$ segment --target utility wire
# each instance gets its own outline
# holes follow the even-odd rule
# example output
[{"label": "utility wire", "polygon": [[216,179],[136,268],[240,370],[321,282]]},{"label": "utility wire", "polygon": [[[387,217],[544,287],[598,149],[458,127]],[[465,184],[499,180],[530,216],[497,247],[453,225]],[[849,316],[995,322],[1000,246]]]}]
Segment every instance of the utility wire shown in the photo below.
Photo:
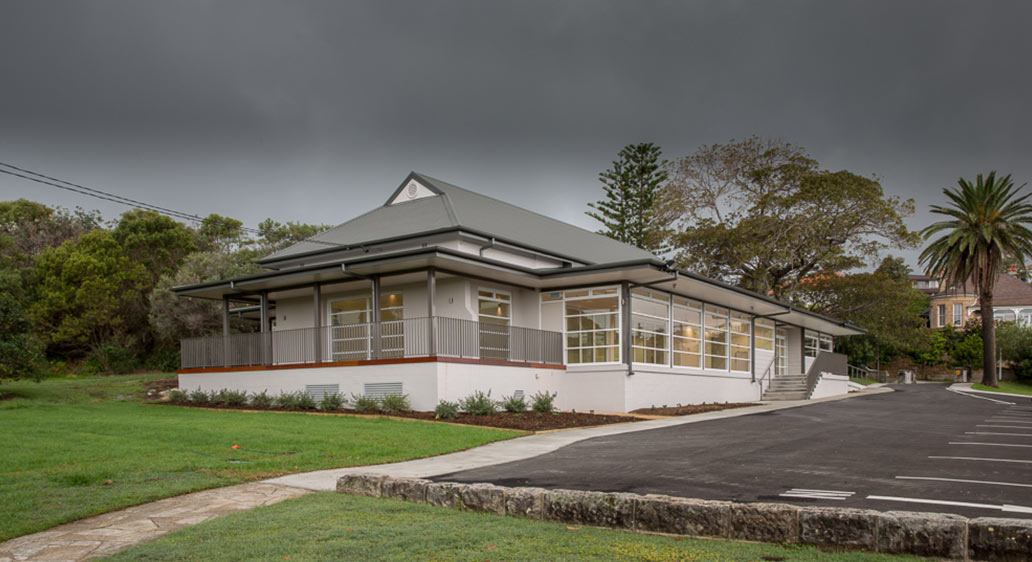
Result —
[{"label": "utility wire", "polygon": [[[149,210],[175,218],[198,223],[202,223],[205,219],[197,215],[147,203],[60,179],[9,164],[4,162],[0,162],[0,173],[55,187],[64,190],[100,199],[145,210]],[[301,241],[332,246],[341,246],[338,244],[309,238]],[[241,230],[253,234],[261,234],[258,229],[242,226]]]}]

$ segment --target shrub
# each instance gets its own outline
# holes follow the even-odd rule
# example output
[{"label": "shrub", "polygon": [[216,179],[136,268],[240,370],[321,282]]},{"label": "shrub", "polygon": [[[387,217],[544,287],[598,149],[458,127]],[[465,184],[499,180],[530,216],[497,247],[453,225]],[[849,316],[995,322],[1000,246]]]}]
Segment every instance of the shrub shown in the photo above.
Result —
[{"label": "shrub", "polygon": [[178,349],[164,348],[159,348],[150,353],[144,362],[144,367],[149,370],[153,370],[165,372],[174,372],[180,367],[180,353]]},{"label": "shrub", "polygon": [[495,414],[497,411],[497,405],[494,401],[490,399],[490,393],[485,393],[482,391],[476,391],[462,400],[460,404],[463,411],[472,415],[478,416]]},{"label": "shrub", "polygon": [[380,401],[380,408],[385,413],[398,413],[410,411],[411,409],[410,403],[407,395],[387,394]]},{"label": "shrub", "polygon": [[521,413],[526,411],[527,407],[526,399],[521,395],[514,395],[507,397],[502,397],[501,406],[506,412],[515,413]]},{"label": "shrub", "polygon": [[220,393],[220,398],[223,404],[227,406],[232,406],[237,407],[247,405],[247,394],[245,391],[229,390],[223,389]]},{"label": "shrub", "polygon": [[316,409],[317,405],[315,399],[309,394],[307,392],[299,391],[296,398],[297,402],[296,407],[303,410],[311,410]]},{"label": "shrub", "polygon": [[362,413],[372,413],[377,412],[380,408],[380,401],[375,397],[363,395],[354,395],[353,393],[352,398],[353,409],[357,412]]},{"label": "shrub", "polygon": [[262,392],[253,394],[250,399],[250,404],[254,407],[264,409],[271,408],[275,401],[274,398],[268,395],[267,391],[263,390]]},{"label": "shrub", "polygon": [[108,343],[95,347],[87,357],[82,366],[82,371],[86,374],[128,374],[137,368],[139,362],[131,349],[115,344]]},{"label": "shrub", "polygon": [[285,409],[297,409],[299,406],[299,397],[298,393],[289,392],[287,393],[282,393],[276,397],[275,402],[276,406]]},{"label": "shrub", "polygon": [[442,400],[435,408],[434,412],[435,414],[435,419],[454,419],[458,417],[459,411],[459,404],[455,402],[451,402]]},{"label": "shrub", "polygon": [[326,411],[333,411],[340,410],[344,404],[344,399],[339,393],[329,393],[324,395],[319,404],[319,409]]},{"label": "shrub", "polygon": [[168,398],[171,403],[177,404],[181,404],[185,403],[190,399],[187,393],[179,389],[171,389],[168,394]]},{"label": "shrub", "polygon": [[558,393],[551,393],[543,391],[539,391],[532,396],[532,411],[539,413],[551,413],[555,412],[554,400]]},{"label": "shrub", "polygon": [[209,395],[204,391],[199,389],[195,389],[189,393],[189,402],[195,404],[207,404],[209,401]]}]

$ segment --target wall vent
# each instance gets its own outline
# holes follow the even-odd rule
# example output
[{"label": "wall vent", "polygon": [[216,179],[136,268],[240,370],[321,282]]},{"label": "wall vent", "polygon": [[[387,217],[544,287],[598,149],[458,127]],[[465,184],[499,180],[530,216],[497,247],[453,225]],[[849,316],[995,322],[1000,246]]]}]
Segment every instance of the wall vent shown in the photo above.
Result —
[{"label": "wall vent", "polygon": [[523,398],[525,395],[523,390],[515,390],[513,393],[513,397],[518,399],[519,398]]},{"label": "wall vent", "polygon": [[339,394],[339,384],[326,384],[324,385],[305,385],[305,391],[311,398],[317,402],[319,402],[327,395]]},{"label": "wall vent", "polygon": [[381,398],[387,395],[403,395],[403,386],[401,382],[384,382],[382,383],[365,383],[363,386],[363,394],[368,397]]}]

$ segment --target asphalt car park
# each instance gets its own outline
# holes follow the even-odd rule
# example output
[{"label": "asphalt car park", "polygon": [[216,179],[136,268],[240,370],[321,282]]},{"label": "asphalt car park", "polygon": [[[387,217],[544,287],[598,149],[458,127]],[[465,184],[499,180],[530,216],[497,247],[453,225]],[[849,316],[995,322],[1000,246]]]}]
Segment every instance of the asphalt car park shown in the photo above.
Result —
[{"label": "asphalt car park", "polygon": [[951,513],[972,516],[1032,518],[1032,399],[957,393],[940,384],[896,385],[893,392],[731,418],[589,439],[534,458],[439,476],[435,480],[495,483],[499,485],[665,494],[685,497],[749,502],[772,501],[811,505]]}]

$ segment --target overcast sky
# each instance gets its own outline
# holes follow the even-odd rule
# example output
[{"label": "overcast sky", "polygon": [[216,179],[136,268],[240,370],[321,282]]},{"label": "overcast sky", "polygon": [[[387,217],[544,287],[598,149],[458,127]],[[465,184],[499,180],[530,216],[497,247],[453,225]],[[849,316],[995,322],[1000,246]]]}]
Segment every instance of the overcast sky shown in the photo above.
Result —
[{"label": "overcast sky", "polygon": [[[601,196],[596,176],[625,144],[647,140],[661,144],[668,159],[690,153],[699,146],[754,134],[782,138],[805,147],[827,168],[878,176],[888,193],[916,198],[920,212],[910,223],[917,228],[932,220],[925,210],[958,177],[992,169],[1013,173],[1019,184],[1032,179],[1032,32],[1032,2],[863,1],[535,2],[145,1],[44,2],[0,0],[0,160],[115,193],[202,215],[212,212],[236,216],[252,226],[264,218],[336,224],[381,203],[411,169],[589,228],[597,228],[583,213],[586,202]],[[52,204],[98,208],[112,219],[125,209],[0,174],[0,200],[24,197]]]}]

